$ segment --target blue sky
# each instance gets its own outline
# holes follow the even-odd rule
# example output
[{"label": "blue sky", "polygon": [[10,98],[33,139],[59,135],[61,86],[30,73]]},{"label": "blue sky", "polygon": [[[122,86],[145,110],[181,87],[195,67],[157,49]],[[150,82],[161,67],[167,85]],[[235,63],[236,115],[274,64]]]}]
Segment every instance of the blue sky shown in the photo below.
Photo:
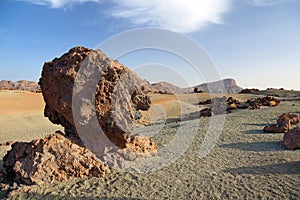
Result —
[{"label": "blue sky", "polygon": [[[231,77],[236,79],[239,85],[243,87],[255,87],[263,89],[269,87],[281,87],[300,90],[300,1],[296,0],[169,0],[162,1],[156,0],[113,0],[109,1],[99,0],[20,0],[16,1],[8,0],[1,0],[0,7],[0,79],[19,80],[23,79],[38,81],[43,63],[61,55],[74,46],[85,46],[93,49],[100,43],[113,35],[133,28],[152,27],[159,27],[176,31],[185,34],[193,39],[201,45],[211,57],[223,78]],[[159,73],[167,65],[173,67],[178,73],[190,78],[189,84],[200,84],[203,80],[197,79],[185,64],[168,55],[150,51],[144,51],[118,59],[130,68],[153,62],[162,64],[153,68]],[[174,78],[169,80],[167,75],[159,76],[141,74],[143,77],[154,81],[165,80],[175,83]]]}]

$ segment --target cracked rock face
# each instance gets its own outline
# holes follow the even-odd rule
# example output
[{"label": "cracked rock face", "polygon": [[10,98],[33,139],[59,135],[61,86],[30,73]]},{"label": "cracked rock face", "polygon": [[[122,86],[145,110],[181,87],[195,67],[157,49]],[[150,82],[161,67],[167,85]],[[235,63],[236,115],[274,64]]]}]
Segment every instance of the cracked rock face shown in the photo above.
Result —
[{"label": "cracked rock face", "polygon": [[12,149],[6,154],[3,160],[3,164],[9,176],[13,178],[17,183],[30,185],[33,184],[37,184],[50,183],[56,181],[64,181],[72,177],[81,177],[85,176],[92,177],[104,177],[105,173],[109,171],[108,167],[103,164],[90,150],[79,146],[68,139],[61,132],[57,132],[39,140],[34,140],[30,142],[17,142],[12,145]]},{"label": "cracked rock face", "polygon": [[[41,78],[39,82],[46,105],[43,113],[53,123],[62,125],[65,129],[65,133],[57,132],[41,139],[28,142],[16,142],[12,145],[12,149],[6,154],[3,160],[3,166],[8,174],[15,182],[29,185],[46,183],[66,180],[72,177],[103,177],[109,169],[100,159],[108,163],[117,164],[122,167],[123,163],[133,156],[127,156],[133,154],[145,156],[155,154],[158,148],[154,141],[150,138],[145,138],[129,135],[135,126],[135,121],[141,117],[139,110],[146,110],[150,108],[150,99],[147,95],[143,84],[148,83],[142,80],[132,71],[118,62],[109,58],[99,50],[94,50],[82,47],[75,47],[62,56],[44,64]],[[115,149],[105,154],[106,149]],[[0,178],[5,177],[0,172]]]},{"label": "cracked rock face", "polygon": [[[44,112],[45,116],[51,121],[56,124],[61,124],[65,129],[67,136],[79,136],[84,144],[90,141],[94,141],[93,136],[97,134],[97,128],[94,127],[100,126],[103,132],[111,142],[121,148],[126,148],[133,139],[130,134],[134,127],[137,119],[141,116],[139,110],[149,110],[151,102],[145,90],[145,81],[141,79],[132,71],[117,61],[109,58],[100,50],[94,50],[83,47],[75,47],[62,56],[44,64],[41,78],[39,82],[43,95],[46,104]],[[147,151],[150,149],[154,152],[158,149],[153,141],[149,148],[141,148]],[[103,138],[104,146],[107,145]],[[82,130],[80,135],[78,129]]]}]

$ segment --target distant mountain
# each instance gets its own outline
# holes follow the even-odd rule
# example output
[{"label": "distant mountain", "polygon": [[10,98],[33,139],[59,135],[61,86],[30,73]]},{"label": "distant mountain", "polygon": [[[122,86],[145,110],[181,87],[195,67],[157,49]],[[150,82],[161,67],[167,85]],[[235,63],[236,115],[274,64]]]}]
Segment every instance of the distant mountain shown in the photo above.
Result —
[{"label": "distant mountain", "polygon": [[158,91],[174,93],[193,93],[195,88],[198,88],[198,92],[199,91],[214,93],[222,93],[222,82],[224,85],[224,89],[226,94],[232,94],[241,92],[242,88],[241,87],[237,85],[236,81],[233,79],[224,79],[219,81],[208,83],[204,83],[193,87],[185,88],[181,88],[170,83],[166,82],[161,82],[152,84],[152,87],[154,91]]},{"label": "distant mountain", "polygon": [[[241,87],[237,85],[236,81],[233,79],[225,79],[218,81],[209,83],[205,83],[192,87],[186,88],[182,88],[174,85],[168,82],[162,82],[151,84],[151,88],[153,91],[167,93],[193,93],[194,89],[198,87],[198,91],[200,90],[204,92],[217,93],[221,93],[222,90],[221,87],[223,81],[225,92],[228,94],[238,93],[242,91]],[[12,81],[7,80],[3,80],[1,81],[0,82],[0,90],[17,90],[32,91],[37,92],[35,91],[40,91],[40,87],[37,82],[31,81],[22,80],[14,82]],[[149,82],[145,80],[144,79],[144,83],[147,87],[148,89]],[[207,89],[210,88],[210,90]]]},{"label": "distant mountain", "polygon": [[157,83],[151,84],[153,90],[159,92],[159,91],[163,92],[172,93],[187,93],[188,91],[188,90],[181,88],[172,84],[168,82],[159,82]]},{"label": "distant mountain", "polygon": [[194,88],[198,88],[198,90],[201,90],[205,92],[216,93],[222,93],[222,81],[224,85],[224,89],[227,94],[235,94],[241,92],[243,88],[237,85],[236,80],[228,78],[229,79],[224,79],[219,81],[208,83],[201,84],[193,87]]},{"label": "distant mountain", "polygon": [[4,80],[0,81],[0,90],[16,90],[31,91],[35,92],[40,91],[40,87],[37,82],[31,81],[22,80],[14,82],[12,81],[7,80]]}]

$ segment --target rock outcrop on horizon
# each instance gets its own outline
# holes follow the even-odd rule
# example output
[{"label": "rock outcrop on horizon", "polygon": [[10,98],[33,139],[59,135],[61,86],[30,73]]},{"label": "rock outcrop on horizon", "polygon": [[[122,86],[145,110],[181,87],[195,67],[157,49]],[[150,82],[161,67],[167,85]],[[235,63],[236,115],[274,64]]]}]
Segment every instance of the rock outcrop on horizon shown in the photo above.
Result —
[{"label": "rock outcrop on horizon", "polygon": [[184,88],[179,87],[167,82],[163,82],[155,83],[151,84],[152,87],[154,91],[164,93],[194,93],[196,89],[198,91],[213,93],[218,94],[223,94],[222,90],[222,82],[224,85],[224,92],[227,94],[236,94],[241,92],[242,88],[241,87],[237,85],[236,80],[232,79],[225,79],[214,82],[206,83],[205,83],[198,85],[192,87]]},{"label": "rock outcrop on horizon", "polygon": [[91,151],[75,144],[68,139],[61,132],[57,132],[54,134],[49,135],[42,139],[36,140],[29,142],[17,142],[12,145],[12,149],[5,156],[3,160],[3,166],[6,170],[9,177],[19,184],[25,184],[29,185],[36,184],[51,183],[55,181],[64,181],[72,177],[81,177],[85,176],[92,177],[104,177],[106,172],[109,172],[108,167],[103,164]]},{"label": "rock outcrop on horizon", "polygon": [[154,91],[162,93],[187,93],[190,91],[183,88],[176,86],[168,82],[157,82],[159,83],[155,83],[151,84],[151,86],[153,90]]},{"label": "rock outcrop on horizon", "polygon": [[[62,56],[44,64],[41,78],[39,82],[46,105],[44,112],[45,116],[52,122],[56,124],[61,124],[65,129],[67,136],[78,136],[73,117],[73,112],[76,112],[79,117],[79,122],[81,127],[96,127],[98,122],[105,134],[113,144],[123,149],[134,140],[129,134],[134,128],[136,120],[141,116],[138,110],[146,110],[150,108],[151,102],[145,91],[145,81],[141,79],[132,71],[117,61],[109,58],[100,50],[94,50],[83,47],[75,47]],[[148,148],[144,148],[145,152],[151,149],[152,153],[158,149],[154,142],[148,142],[153,145]],[[72,100],[78,97],[78,101],[75,106],[76,110],[72,110]],[[78,72],[81,67],[85,68],[79,76]],[[93,115],[94,109],[98,120],[94,120]],[[95,94],[94,102],[88,98]],[[95,131],[91,128],[83,131],[90,132]],[[104,147],[106,147],[106,142],[102,140]],[[73,85],[77,79],[77,85]],[[144,140],[151,140],[149,137]],[[94,141],[91,137],[90,141]],[[138,144],[136,144],[138,150]]]},{"label": "rock outcrop on horizon", "polygon": [[241,87],[237,85],[236,80],[228,78],[229,79],[224,79],[219,81],[207,83],[202,84],[192,87],[195,88],[199,88],[197,89],[206,92],[218,94],[223,93],[222,84],[223,82],[224,86],[224,89],[226,94],[236,94],[241,92],[242,90],[242,88]]},{"label": "rock outcrop on horizon", "polygon": [[4,80],[0,81],[0,90],[19,90],[35,92],[40,92],[40,87],[38,83],[33,81],[29,81],[23,80],[17,81],[15,82],[7,80]]}]

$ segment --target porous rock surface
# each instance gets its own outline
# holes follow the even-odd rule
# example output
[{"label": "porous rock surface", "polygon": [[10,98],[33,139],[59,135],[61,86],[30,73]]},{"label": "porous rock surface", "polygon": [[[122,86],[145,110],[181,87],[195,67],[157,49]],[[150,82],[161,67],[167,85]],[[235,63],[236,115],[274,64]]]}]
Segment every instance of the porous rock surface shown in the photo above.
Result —
[{"label": "porous rock surface", "polygon": [[13,178],[15,182],[28,185],[35,184],[50,183],[56,181],[64,181],[72,177],[81,177],[85,176],[94,177],[102,177],[110,170],[89,150],[79,146],[65,137],[62,132],[58,131],[54,134],[49,135],[42,139],[36,140],[29,142],[17,142],[12,145],[12,149],[6,154],[3,160],[3,165],[7,172],[9,177]]},{"label": "porous rock surface", "polygon": [[[3,166],[6,170],[8,178],[18,183],[29,184],[39,184],[66,180],[72,177],[88,176],[93,177],[103,177],[108,168],[104,163],[117,163],[120,167],[131,154],[138,154],[142,156],[151,155],[157,152],[158,148],[154,141],[150,138],[129,135],[135,126],[135,121],[141,117],[139,110],[146,110],[150,108],[150,99],[146,94],[149,87],[146,82],[137,77],[135,73],[117,61],[107,57],[103,52],[82,47],[75,47],[62,56],[44,64],[40,84],[45,103],[44,115],[53,123],[62,125],[65,129],[65,133],[58,132],[41,139],[28,142],[16,142],[12,144],[12,148],[5,156],[3,160]],[[4,175],[0,173],[0,178],[5,180]]]},{"label": "porous rock surface", "polygon": [[[92,112],[96,111],[97,122],[105,134],[111,142],[121,148],[125,148],[133,140],[130,135],[135,125],[136,120],[141,116],[139,110],[146,110],[150,108],[151,101],[147,94],[143,85],[145,82],[138,77],[135,73],[117,61],[109,58],[100,50],[94,50],[83,47],[75,47],[59,58],[55,58],[53,61],[45,63],[39,83],[41,87],[44,99],[46,104],[44,113],[54,124],[60,124],[65,127],[65,131],[67,135],[78,136],[78,131],[75,127],[73,112],[77,112],[78,120],[81,126],[96,127]],[[148,138],[151,147],[145,149],[157,152],[157,147],[153,141]],[[75,98],[79,99],[73,106],[76,109],[72,109],[72,100]],[[83,132],[90,133],[91,129],[84,129]],[[139,152],[139,144],[136,144]]]}]

